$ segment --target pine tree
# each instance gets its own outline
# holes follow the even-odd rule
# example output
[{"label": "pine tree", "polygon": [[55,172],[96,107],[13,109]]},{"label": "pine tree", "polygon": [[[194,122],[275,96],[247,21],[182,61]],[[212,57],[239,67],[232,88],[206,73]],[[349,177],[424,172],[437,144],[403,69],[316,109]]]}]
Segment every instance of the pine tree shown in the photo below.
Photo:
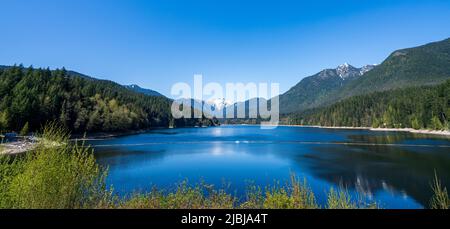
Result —
[{"label": "pine tree", "polygon": [[27,121],[21,130],[20,133],[21,136],[27,136],[29,132],[29,124]]}]

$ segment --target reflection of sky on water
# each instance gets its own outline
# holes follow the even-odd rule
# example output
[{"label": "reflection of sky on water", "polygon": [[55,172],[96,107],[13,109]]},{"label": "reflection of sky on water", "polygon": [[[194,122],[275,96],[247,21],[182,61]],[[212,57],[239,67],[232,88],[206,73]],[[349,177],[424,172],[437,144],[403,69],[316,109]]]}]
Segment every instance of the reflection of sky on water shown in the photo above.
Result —
[{"label": "reflection of sky on water", "polygon": [[[173,187],[175,183],[187,179],[193,182],[201,180],[219,186],[225,181],[230,184],[229,191],[243,196],[249,181],[262,186],[273,184],[277,180],[283,183],[288,181],[290,173],[295,172],[300,178],[305,177],[314,191],[320,204],[325,204],[327,190],[331,187],[343,186],[348,188],[350,193],[356,198],[364,198],[381,202],[381,207],[398,208],[419,208],[423,204],[427,204],[431,195],[430,183],[435,169],[443,181],[449,181],[450,156],[448,147],[437,147],[437,145],[450,146],[450,141],[444,138],[436,139],[427,136],[390,132],[373,132],[362,130],[333,130],[314,128],[300,128],[280,127],[274,130],[261,130],[257,127],[229,127],[177,129],[161,130],[145,134],[92,142],[91,144],[106,146],[96,148],[96,156],[101,164],[109,166],[110,172],[108,182],[114,186],[117,192],[124,194],[137,190],[149,190],[152,184],[162,187]],[[345,145],[334,143],[365,143],[364,145]],[[408,144],[413,146],[396,146],[382,144]],[[132,145],[137,143],[151,143],[147,145]],[[427,147],[418,147],[414,145],[427,145]],[[377,143],[368,146],[366,143]]]}]

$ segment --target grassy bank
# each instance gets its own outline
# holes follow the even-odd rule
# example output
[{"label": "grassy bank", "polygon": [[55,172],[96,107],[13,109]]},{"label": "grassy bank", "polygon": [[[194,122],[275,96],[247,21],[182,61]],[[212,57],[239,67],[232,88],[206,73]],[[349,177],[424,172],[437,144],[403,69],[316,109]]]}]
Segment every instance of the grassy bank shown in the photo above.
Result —
[{"label": "grassy bank", "polygon": [[[70,143],[68,133],[54,124],[44,129],[41,137],[46,140],[39,143],[33,151],[25,155],[12,157],[8,156],[0,156],[0,208],[54,208],[58,209],[67,208],[106,208],[187,209],[281,209],[315,209],[320,208],[335,209],[378,208],[377,202],[368,202],[361,198],[351,198],[345,188],[331,189],[327,192],[327,201],[323,206],[319,205],[313,192],[305,180],[299,179],[293,173],[289,182],[283,185],[276,185],[265,187],[252,186],[248,187],[244,198],[238,198],[223,188],[217,188],[203,183],[191,185],[187,182],[180,183],[172,190],[162,190],[155,188],[151,191],[146,193],[138,192],[130,196],[122,198],[113,194],[113,189],[106,186],[105,181],[107,169],[100,167],[96,162],[91,149],[82,145]],[[435,194],[430,201],[430,208],[449,208],[450,202],[446,188],[441,186],[440,181],[436,178],[432,188]],[[58,145],[49,145],[44,142],[58,142]]]}]

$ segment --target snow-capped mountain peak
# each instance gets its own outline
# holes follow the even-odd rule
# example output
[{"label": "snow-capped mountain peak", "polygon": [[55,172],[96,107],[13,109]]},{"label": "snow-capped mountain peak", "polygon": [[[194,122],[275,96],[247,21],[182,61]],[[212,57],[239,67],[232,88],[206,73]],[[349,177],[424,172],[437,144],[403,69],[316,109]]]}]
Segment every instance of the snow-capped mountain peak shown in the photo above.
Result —
[{"label": "snow-capped mountain peak", "polygon": [[226,107],[233,104],[232,102],[227,100],[223,98],[216,98],[214,99],[208,100],[207,103],[211,105],[215,110],[221,110]]},{"label": "snow-capped mountain peak", "polygon": [[374,64],[372,65],[367,65],[363,66],[360,70],[360,75],[363,75],[367,72],[371,70],[378,65]]},{"label": "snow-capped mountain peak", "polygon": [[360,68],[357,68],[347,63],[345,63],[343,64],[338,66],[335,70],[336,74],[343,80],[349,79],[351,78],[358,77],[363,75],[374,68],[377,65],[366,65]]},{"label": "snow-capped mountain peak", "polygon": [[347,63],[343,63],[345,64],[339,65],[336,69],[336,73],[343,79],[345,79],[349,77],[358,76],[359,74],[359,73],[358,69]]}]

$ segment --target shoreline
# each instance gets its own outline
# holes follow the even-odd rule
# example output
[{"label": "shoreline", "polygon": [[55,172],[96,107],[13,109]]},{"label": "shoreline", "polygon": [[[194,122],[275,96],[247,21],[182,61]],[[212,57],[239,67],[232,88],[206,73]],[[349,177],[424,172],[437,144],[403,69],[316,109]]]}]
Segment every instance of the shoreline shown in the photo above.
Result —
[{"label": "shoreline", "polygon": [[[353,130],[364,130],[375,131],[384,132],[382,131],[389,132],[407,132],[417,134],[424,134],[435,135],[446,136],[450,137],[450,131],[448,130],[434,130],[424,129],[402,128],[384,128],[362,127],[357,127],[335,126],[331,126],[309,125],[293,125],[282,124],[278,125],[273,126],[288,127],[299,127],[312,128],[333,129],[341,129],[346,130],[344,129]],[[260,124],[225,124],[222,126],[260,126]]]},{"label": "shoreline", "polygon": [[1,144],[0,152],[0,156],[3,155],[17,155],[22,154],[34,149],[35,148],[37,143],[33,142],[25,141],[16,141],[18,142],[14,142]]},{"label": "shoreline", "polygon": [[138,130],[133,131],[117,132],[101,132],[86,134],[87,135],[77,134],[71,135],[70,140],[73,141],[83,141],[90,140],[88,141],[98,140],[102,140],[112,138],[136,135],[148,132],[148,131],[157,129],[159,128],[154,128],[156,129]]},{"label": "shoreline", "polygon": [[148,129],[139,130],[135,130],[122,132],[105,132],[87,133],[86,136],[85,136],[81,134],[72,134],[70,140],[73,141],[85,141],[90,140],[88,141],[102,140],[119,137],[129,136],[133,135],[137,135],[145,133],[156,130],[176,129],[189,128],[203,128],[218,127],[216,126],[188,126],[186,127],[156,127]]},{"label": "shoreline", "polygon": [[[418,130],[410,128],[383,128],[361,127],[329,126],[307,125],[288,125],[284,124],[282,125],[276,125],[283,127],[293,127],[316,128],[328,129],[359,130],[364,130],[384,132],[406,132],[416,134],[420,134],[450,137],[450,131],[446,130],[441,131],[437,130],[418,129]],[[160,128],[156,128],[144,130],[140,130],[123,132],[119,133],[113,132],[112,133],[104,132],[88,134],[84,137],[80,137],[83,135],[75,135],[69,140],[74,141],[88,141],[102,140],[112,138],[128,136],[142,134],[152,130],[163,129],[170,129],[162,127]],[[33,150],[37,143],[28,141],[16,141],[18,142],[6,143],[0,145],[0,155],[16,155],[24,153],[28,151]],[[260,126],[257,124],[224,124],[221,126]]]},{"label": "shoreline", "polygon": [[384,128],[362,127],[356,127],[334,126],[328,126],[308,125],[280,125],[278,126],[295,127],[302,127],[317,128],[330,129],[334,129],[365,130],[373,131],[386,132],[407,132],[417,134],[428,134],[432,135],[449,136],[450,138],[450,131],[448,130],[432,130],[424,129],[402,128]]}]

